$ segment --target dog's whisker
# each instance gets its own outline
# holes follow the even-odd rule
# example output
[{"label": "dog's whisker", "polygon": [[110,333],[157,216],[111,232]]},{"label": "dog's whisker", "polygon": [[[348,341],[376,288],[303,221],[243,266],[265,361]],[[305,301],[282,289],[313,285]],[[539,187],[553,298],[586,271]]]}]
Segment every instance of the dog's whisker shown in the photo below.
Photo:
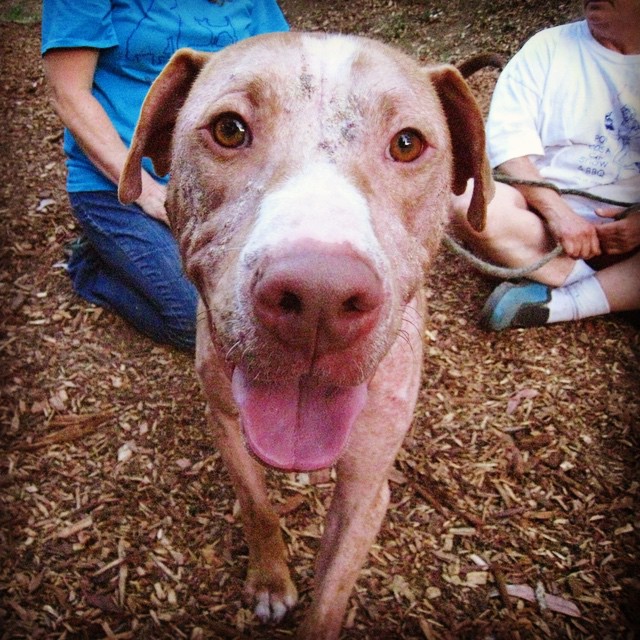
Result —
[{"label": "dog's whisker", "polygon": [[403,329],[399,329],[396,333],[396,340],[400,340],[404,341],[407,345],[411,346],[411,341],[410,341],[408,333],[404,330]]},{"label": "dog's whisker", "polygon": [[[404,323],[415,330],[416,334],[419,336],[422,329],[422,325],[414,322],[405,318]],[[404,328],[406,329],[402,329],[409,337],[409,333],[408,328]]]},{"label": "dog's whisker", "polygon": [[405,306],[404,309],[404,317],[407,318],[407,314],[410,313],[414,314],[417,318],[420,324],[424,321],[424,314],[417,308],[413,306]]},{"label": "dog's whisker", "polygon": [[[412,306],[406,306],[401,310],[402,314],[402,322],[414,328],[419,336],[422,329],[424,322],[424,316],[419,310]],[[415,317],[413,318],[408,316],[411,312]]]},{"label": "dog's whisker", "polygon": [[241,346],[241,342],[240,341],[236,341],[228,350],[225,356],[226,360],[230,359],[230,357],[234,350]]}]

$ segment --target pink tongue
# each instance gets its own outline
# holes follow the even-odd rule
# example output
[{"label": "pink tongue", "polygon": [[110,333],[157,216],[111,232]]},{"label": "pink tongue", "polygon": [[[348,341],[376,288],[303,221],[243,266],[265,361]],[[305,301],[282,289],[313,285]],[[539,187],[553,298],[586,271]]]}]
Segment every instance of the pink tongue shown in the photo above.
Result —
[{"label": "pink tongue", "polygon": [[233,395],[238,405],[247,442],[255,455],[267,465],[284,470],[313,470],[330,466],[342,452],[353,424],[364,406],[367,395],[366,383],[353,387],[336,387],[316,385],[304,377],[299,380],[281,383],[257,383],[250,380],[240,368],[236,368],[233,373],[232,384]]}]

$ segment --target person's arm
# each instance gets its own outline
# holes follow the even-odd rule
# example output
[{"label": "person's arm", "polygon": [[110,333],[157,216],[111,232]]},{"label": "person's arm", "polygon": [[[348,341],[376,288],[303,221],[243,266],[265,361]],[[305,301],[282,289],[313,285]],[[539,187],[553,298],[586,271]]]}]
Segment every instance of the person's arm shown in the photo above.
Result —
[{"label": "person's arm", "polygon": [[[545,220],[552,235],[562,246],[566,254],[575,259],[588,259],[601,254],[601,249],[596,227],[577,215],[558,193],[551,189],[537,186],[514,185],[522,194],[531,209],[537,211],[541,217]],[[511,177],[527,180],[538,181],[544,181],[538,170],[528,157],[519,157],[507,161],[496,167],[499,171]]]},{"label": "person's arm", "polygon": [[[621,219],[609,223],[597,226],[597,231],[603,252],[609,255],[618,255],[632,252],[640,247],[640,210],[636,210]],[[610,208],[608,209],[597,209],[596,213],[604,218],[614,218],[621,212],[621,208]]]},{"label": "person's arm", "polygon": [[[116,185],[126,160],[128,149],[120,137],[107,114],[91,92],[99,52],[95,49],[78,48],[76,49],[56,49],[48,51],[44,56],[43,61],[46,80],[51,90],[51,100],[57,114],[94,165]],[[165,207],[166,189],[147,173],[143,171],[142,194],[136,202],[148,215],[167,223]]]}]

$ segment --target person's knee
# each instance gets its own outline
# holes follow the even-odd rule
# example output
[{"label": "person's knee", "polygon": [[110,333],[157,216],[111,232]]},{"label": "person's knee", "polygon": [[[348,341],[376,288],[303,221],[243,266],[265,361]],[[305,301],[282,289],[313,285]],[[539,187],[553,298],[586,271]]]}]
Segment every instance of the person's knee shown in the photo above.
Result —
[{"label": "person's knee", "polygon": [[473,190],[473,179],[469,179],[466,190],[460,195],[451,194],[450,215],[450,221],[456,225],[466,223],[467,214],[471,201]]},{"label": "person's knee", "polygon": [[164,319],[160,333],[155,339],[160,342],[171,345],[181,350],[191,352],[195,349],[196,331],[196,318],[195,314],[191,315],[172,314],[171,316]]},{"label": "person's knee", "polygon": [[474,246],[490,243],[492,239],[500,230],[500,224],[496,219],[501,212],[493,206],[495,198],[487,205],[487,215],[484,229],[481,231],[477,231],[472,228],[468,221],[468,212],[473,193],[473,179],[469,180],[466,191],[460,195],[451,195],[450,224],[455,235],[465,242]]},{"label": "person's knee", "polygon": [[198,321],[197,314],[197,295],[191,285],[185,283],[186,285],[179,303],[175,301],[170,307],[165,308],[162,312],[163,322],[162,341],[172,345],[182,350],[193,351],[195,347],[196,326]]},{"label": "person's knee", "polygon": [[496,244],[500,245],[518,240],[519,236],[527,234],[534,227],[542,227],[542,221],[532,212],[527,207],[526,202],[520,193],[513,187],[497,182],[494,196],[487,206],[487,211],[485,227],[481,232],[474,231],[466,222],[466,208],[470,201],[471,195],[469,187],[455,204],[457,210],[455,214],[459,228],[463,228],[464,239],[474,244],[490,246]]},{"label": "person's knee", "polygon": [[163,342],[183,351],[194,352],[195,348],[196,336],[195,327],[182,327],[184,326],[172,327],[166,327],[166,334]]}]

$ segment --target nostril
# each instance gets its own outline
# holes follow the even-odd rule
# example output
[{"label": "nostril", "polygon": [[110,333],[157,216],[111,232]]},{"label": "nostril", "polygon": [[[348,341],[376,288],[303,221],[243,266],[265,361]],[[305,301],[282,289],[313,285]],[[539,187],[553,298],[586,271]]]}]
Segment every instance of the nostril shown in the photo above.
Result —
[{"label": "nostril", "polygon": [[282,294],[279,304],[279,307],[283,312],[291,314],[301,314],[303,310],[303,305],[301,300],[297,294],[287,291]]},{"label": "nostril", "polygon": [[341,311],[348,315],[367,314],[376,310],[382,303],[382,290],[378,287],[371,287],[370,289],[359,291],[348,297],[341,303]]},{"label": "nostril", "polygon": [[346,300],[342,305],[343,311],[349,313],[360,312],[364,310],[363,307],[362,302],[358,296],[354,295]]}]

